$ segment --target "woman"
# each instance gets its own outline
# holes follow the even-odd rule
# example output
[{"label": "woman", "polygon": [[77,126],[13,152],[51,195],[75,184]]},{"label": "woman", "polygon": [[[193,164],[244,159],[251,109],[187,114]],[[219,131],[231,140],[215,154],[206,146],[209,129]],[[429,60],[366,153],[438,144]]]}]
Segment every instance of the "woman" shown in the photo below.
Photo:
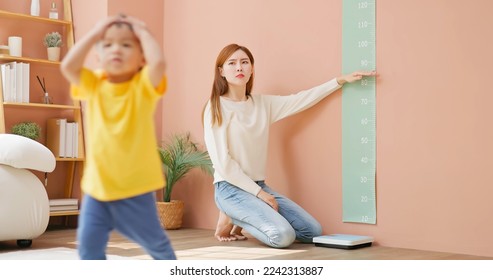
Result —
[{"label": "woman", "polygon": [[254,57],[246,47],[231,43],[221,51],[217,58],[215,66],[215,76],[211,96],[204,110],[204,126],[205,142],[215,170],[214,179],[216,204],[221,211],[216,231],[216,237],[221,241],[228,241],[242,239],[241,228],[245,229],[256,238],[267,245],[276,248],[286,248],[296,240],[303,242],[311,242],[313,237],[321,235],[322,231],[320,224],[309,214],[297,204],[272,189],[264,182],[270,124],[309,108],[339,88],[345,83],[359,80],[366,76],[374,76],[376,72],[357,72],[335,78],[319,86],[289,96],[251,95],[254,77]]}]

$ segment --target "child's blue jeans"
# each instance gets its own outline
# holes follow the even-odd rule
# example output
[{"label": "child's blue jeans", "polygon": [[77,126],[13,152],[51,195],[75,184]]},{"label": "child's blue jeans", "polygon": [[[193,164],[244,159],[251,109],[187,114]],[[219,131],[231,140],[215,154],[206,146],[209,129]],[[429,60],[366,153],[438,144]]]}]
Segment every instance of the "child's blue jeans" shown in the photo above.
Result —
[{"label": "child's blue jeans", "polygon": [[161,227],[157,213],[156,205],[155,195],[153,192],[126,199],[106,202],[97,200],[86,194],[82,201],[77,234],[79,257],[84,260],[102,260],[106,259],[106,249],[110,234],[113,229],[142,246],[152,258],[164,260],[175,260],[176,258],[174,251],[164,229]]}]

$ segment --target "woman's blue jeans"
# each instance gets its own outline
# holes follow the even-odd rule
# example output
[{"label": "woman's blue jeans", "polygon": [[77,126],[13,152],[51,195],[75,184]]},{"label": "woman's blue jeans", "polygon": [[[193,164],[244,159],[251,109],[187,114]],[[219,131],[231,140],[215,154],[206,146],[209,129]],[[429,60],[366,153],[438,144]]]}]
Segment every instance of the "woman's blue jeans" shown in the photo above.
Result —
[{"label": "woman's blue jeans", "polygon": [[263,180],[255,182],[266,192],[274,196],[279,206],[279,210],[276,211],[263,201],[255,196],[225,181],[215,183],[215,199],[217,207],[231,218],[234,224],[242,227],[257,239],[269,246],[276,248],[283,248],[287,247],[293,243],[295,239],[307,243],[312,242],[313,237],[321,235],[322,229],[320,224],[308,213],[298,205],[289,199],[277,193],[268,187]]}]

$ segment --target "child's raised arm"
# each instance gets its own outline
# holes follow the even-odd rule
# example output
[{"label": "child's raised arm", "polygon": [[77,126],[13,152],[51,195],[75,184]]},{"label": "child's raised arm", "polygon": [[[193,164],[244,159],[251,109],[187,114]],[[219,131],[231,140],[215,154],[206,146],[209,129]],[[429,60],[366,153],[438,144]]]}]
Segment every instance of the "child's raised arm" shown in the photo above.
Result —
[{"label": "child's raised arm", "polygon": [[80,81],[80,73],[83,67],[85,59],[87,55],[93,46],[103,37],[104,33],[108,26],[117,21],[122,19],[118,16],[113,16],[102,20],[97,24],[83,37],[71,48],[61,63],[61,67],[62,73],[67,80],[72,84],[78,85]]},{"label": "child's raised arm", "polygon": [[123,22],[128,22],[132,27],[135,34],[140,40],[144,55],[149,71],[150,79],[153,85],[157,87],[161,81],[165,72],[165,64],[163,52],[160,46],[153,36],[147,28],[144,22],[132,17],[125,16],[121,18]]}]

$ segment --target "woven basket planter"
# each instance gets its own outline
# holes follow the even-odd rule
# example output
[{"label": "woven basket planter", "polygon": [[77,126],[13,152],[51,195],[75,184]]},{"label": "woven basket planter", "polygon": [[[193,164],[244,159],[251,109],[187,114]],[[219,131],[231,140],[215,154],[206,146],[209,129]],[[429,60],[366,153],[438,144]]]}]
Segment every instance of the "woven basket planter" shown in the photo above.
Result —
[{"label": "woven basket planter", "polygon": [[156,202],[158,214],[161,224],[164,229],[178,229],[181,227],[184,210],[184,202],[179,200],[173,200],[170,202]]}]

